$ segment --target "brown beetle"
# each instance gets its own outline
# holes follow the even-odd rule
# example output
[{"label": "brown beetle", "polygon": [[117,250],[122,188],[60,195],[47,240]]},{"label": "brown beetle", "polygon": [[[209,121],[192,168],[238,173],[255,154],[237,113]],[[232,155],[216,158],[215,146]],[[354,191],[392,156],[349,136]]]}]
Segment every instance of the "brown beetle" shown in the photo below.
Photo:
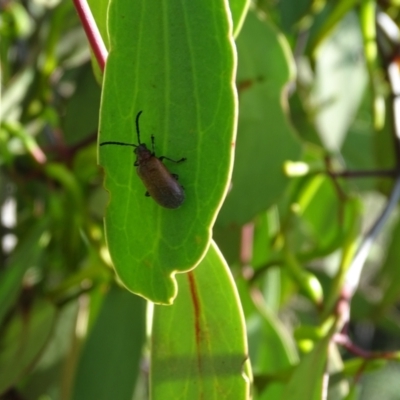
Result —
[{"label": "brown beetle", "polygon": [[137,173],[143,182],[147,190],[146,196],[150,196],[161,206],[172,209],[177,208],[182,204],[185,198],[185,194],[183,188],[178,181],[178,176],[175,174],[171,174],[162,162],[165,159],[177,163],[183,162],[187,158],[182,158],[176,161],[164,156],[156,158],[154,148],[154,135],[151,136],[152,144],[152,152],[147,148],[146,144],[141,143],[140,139],[139,122],[139,118],[143,111],[140,111],[136,117],[136,126],[138,141],[138,145],[134,144],[112,141],[102,142],[99,146],[108,145],[115,145],[135,147],[134,152],[136,155],[136,160],[134,164],[136,167]]}]

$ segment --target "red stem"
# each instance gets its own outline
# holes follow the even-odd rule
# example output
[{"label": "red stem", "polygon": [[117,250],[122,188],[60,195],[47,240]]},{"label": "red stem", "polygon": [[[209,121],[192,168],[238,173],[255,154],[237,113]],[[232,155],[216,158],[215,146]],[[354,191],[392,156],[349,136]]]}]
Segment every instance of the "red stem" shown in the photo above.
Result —
[{"label": "red stem", "polygon": [[97,26],[86,0],[73,0],[76,9],[94,54],[98,62],[100,68],[103,73],[104,71],[105,65],[108,54],[107,50],[105,46],[100,33]]},{"label": "red stem", "polygon": [[349,338],[348,336],[341,334],[334,334],[334,342],[339,345],[342,345],[346,350],[355,355],[359,357],[367,360],[378,359],[396,359],[396,353],[387,351],[388,352],[373,352],[362,349],[354,344]]}]

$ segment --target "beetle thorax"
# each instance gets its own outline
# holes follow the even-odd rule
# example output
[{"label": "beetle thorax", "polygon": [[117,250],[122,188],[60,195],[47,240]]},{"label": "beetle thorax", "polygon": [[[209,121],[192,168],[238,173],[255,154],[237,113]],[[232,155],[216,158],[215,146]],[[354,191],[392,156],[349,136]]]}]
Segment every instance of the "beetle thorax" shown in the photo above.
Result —
[{"label": "beetle thorax", "polygon": [[154,156],[150,150],[149,150],[145,144],[140,144],[135,148],[134,153],[136,154],[138,163],[144,162],[148,160]]}]

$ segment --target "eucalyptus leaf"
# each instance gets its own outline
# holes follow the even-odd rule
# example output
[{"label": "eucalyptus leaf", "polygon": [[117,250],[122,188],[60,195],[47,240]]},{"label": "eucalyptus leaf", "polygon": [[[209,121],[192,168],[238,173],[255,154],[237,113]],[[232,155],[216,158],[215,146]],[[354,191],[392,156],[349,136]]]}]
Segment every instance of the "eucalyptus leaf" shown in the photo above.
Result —
[{"label": "eucalyptus leaf", "polygon": [[216,399],[249,399],[249,380],[247,344],[243,314],[235,285],[228,267],[215,244],[213,242],[206,255],[196,270],[187,274],[180,274],[177,278],[181,289],[173,306],[169,307],[155,306],[152,331],[151,376],[151,396],[152,400],[177,399]]},{"label": "eucalyptus leaf", "polygon": [[157,156],[166,156],[173,159],[187,158],[186,162],[176,165],[166,160],[165,164],[171,173],[179,174],[179,181],[184,186],[186,199],[181,208],[172,210],[160,207],[153,199],[145,196],[146,189],[135,172],[135,155],[129,146],[100,146],[99,160],[105,171],[105,186],[111,195],[105,221],[107,240],[111,256],[118,275],[128,289],[156,303],[170,304],[178,292],[173,274],[178,271],[188,271],[198,264],[209,246],[212,225],[226,192],[230,178],[237,109],[236,92],[233,83],[235,68],[235,54],[228,4],[222,0],[180,2],[176,0],[162,3],[153,0],[111,2],[109,9],[110,50],[105,72],[101,112],[100,142],[115,141],[138,144],[135,122],[138,111],[143,111],[140,121],[141,141],[150,148],[151,135],[155,136],[155,151]]}]

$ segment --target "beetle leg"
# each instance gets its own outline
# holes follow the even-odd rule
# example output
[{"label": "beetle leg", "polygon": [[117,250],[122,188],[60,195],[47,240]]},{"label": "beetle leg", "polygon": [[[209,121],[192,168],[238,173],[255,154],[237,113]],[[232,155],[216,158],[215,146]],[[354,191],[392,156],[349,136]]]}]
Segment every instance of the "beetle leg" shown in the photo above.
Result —
[{"label": "beetle leg", "polygon": [[185,157],[180,159],[181,160],[174,160],[165,156],[160,156],[162,157],[159,157],[160,162],[161,161],[165,159],[175,163],[179,163],[185,161],[186,159]]},{"label": "beetle leg", "polygon": [[145,196],[147,197],[151,197],[151,196],[148,191],[146,191]]}]

